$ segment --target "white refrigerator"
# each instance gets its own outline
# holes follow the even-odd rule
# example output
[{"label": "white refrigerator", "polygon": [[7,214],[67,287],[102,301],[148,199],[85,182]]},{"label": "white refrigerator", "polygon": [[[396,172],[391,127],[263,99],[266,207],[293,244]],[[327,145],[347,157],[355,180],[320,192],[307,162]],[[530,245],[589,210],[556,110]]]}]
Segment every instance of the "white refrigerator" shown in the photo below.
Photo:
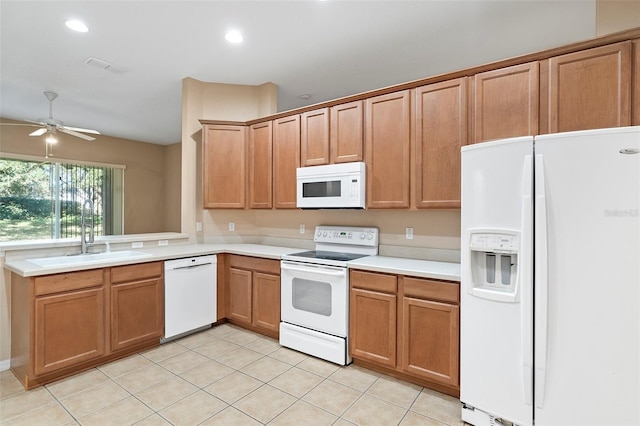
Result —
[{"label": "white refrigerator", "polygon": [[515,424],[520,425],[640,425],[640,127],[622,127],[509,139],[466,146],[462,148],[461,311],[461,351],[460,364],[462,419],[473,425]]}]

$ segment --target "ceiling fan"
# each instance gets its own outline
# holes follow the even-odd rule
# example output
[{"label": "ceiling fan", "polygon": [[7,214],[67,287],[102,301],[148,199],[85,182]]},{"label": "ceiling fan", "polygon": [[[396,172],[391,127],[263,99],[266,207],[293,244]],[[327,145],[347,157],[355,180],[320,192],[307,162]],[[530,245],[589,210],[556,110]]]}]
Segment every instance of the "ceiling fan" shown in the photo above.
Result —
[{"label": "ceiling fan", "polygon": [[[16,124],[19,125],[37,125],[41,127],[28,135],[30,136],[40,136],[48,132],[47,142],[51,142],[55,142],[55,135],[57,131],[91,141],[96,139],[91,136],[82,133],[101,134],[97,130],[65,126],[61,120],[54,119],[52,111],[53,109],[52,103],[58,96],[57,92],[45,91],[44,94],[49,101],[49,118],[41,118],[36,121],[32,120],[23,120],[31,124]],[[4,124],[11,124],[9,123],[1,123]],[[54,138],[50,141],[49,138]]]}]

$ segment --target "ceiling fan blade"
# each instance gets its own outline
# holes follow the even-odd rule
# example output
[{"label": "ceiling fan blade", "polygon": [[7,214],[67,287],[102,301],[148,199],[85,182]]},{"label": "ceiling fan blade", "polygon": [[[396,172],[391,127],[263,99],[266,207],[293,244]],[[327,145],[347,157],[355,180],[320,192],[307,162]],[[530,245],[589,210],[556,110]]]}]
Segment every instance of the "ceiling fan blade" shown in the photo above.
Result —
[{"label": "ceiling fan blade", "polygon": [[96,140],[94,139],[96,138],[68,129],[70,128],[64,127],[60,127],[62,128],[57,129],[64,133],[90,141]]},{"label": "ceiling fan blade", "polygon": [[45,128],[41,128],[37,130],[36,130],[28,135],[30,136],[40,136],[47,132],[47,129]]},{"label": "ceiling fan blade", "polygon": [[90,129],[81,128],[66,126],[62,126],[62,129],[74,131],[79,132],[94,134],[100,135],[100,132],[96,130]]},{"label": "ceiling fan blade", "polygon": [[38,121],[26,119],[22,120],[29,123],[31,123],[44,126],[47,123],[44,120]]},{"label": "ceiling fan blade", "polygon": [[39,127],[41,126],[38,124],[20,123],[8,123],[0,122],[0,125],[20,126]]}]

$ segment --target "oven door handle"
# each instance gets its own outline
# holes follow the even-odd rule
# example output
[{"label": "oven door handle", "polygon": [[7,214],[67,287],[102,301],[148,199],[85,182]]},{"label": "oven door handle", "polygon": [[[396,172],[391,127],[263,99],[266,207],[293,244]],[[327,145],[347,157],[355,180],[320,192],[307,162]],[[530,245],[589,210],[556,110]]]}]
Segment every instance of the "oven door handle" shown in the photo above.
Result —
[{"label": "oven door handle", "polygon": [[336,276],[346,276],[346,269],[332,270],[325,267],[319,266],[313,266],[295,267],[290,264],[282,262],[281,265],[281,269],[300,272],[315,273],[323,275]]}]

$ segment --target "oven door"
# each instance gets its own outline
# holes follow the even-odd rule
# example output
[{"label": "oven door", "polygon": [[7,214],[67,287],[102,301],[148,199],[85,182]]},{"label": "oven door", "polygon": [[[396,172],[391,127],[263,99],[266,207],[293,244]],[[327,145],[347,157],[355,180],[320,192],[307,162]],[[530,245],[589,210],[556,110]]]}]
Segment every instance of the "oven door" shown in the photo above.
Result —
[{"label": "oven door", "polygon": [[348,323],[348,277],[347,268],[286,261],[281,261],[281,320],[285,322],[341,337],[347,337]]}]

